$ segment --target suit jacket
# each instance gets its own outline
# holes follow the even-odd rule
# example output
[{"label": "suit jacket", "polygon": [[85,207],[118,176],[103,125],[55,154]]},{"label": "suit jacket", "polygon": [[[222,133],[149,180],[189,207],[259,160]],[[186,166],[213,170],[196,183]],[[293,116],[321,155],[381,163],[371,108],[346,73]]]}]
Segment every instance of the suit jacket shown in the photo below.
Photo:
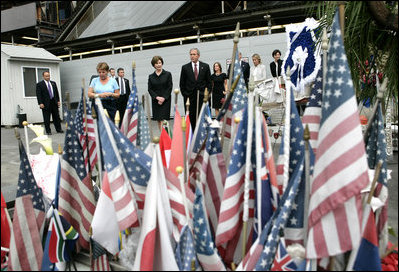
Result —
[{"label": "suit jacket", "polygon": [[[131,92],[129,82],[129,80],[125,78],[122,79],[125,81],[125,93],[128,99],[128,96],[129,98]],[[117,77],[114,79],[116,80],[119,87],[120,87],[119,84],[119,78]],[[121,90],[120,88],[120,92],[121,94]]]},{"label": "suit jacket", "polygon": [[[45,108],[49,108],[50,104],[50,96],[48,90],[48,88],[44,80],[42,80],[36,84],[36,93],[39,106],[40,104],[44,104]],[[52,87],[53,91],[53,95],[56,103],[58,103],[60,100],[57,86],[55,82],[50,80],[50,83]]]},{"label": "suit jacket", "polygon": [[196,94],[197,90],[199,90],[201,95],[203,95],[206,87],[210,92],[211,88],[211,81],[210,77],[211,75],[209,65],[203,62],[199,61],[198,76],[197,80],[195,80],[194,72],[192,66],[191,62],[182,66],[180,78],[180,89],[183,96],[186,97]]},{"label": "suit jacket", "polygon": [[[246,61],[241,61],[242,75],[242,76],[244,79],[247,86],[248,84],[250,73],[250,67],[249,63],[245,62]],[[227,73],[227,77],[229,78],[230,68],[230,64],[228,67]],[[234,81],[234,79],[231,80]]]},{"label": "suit jacket", "polygon": [[276,76],[276,65],[274,61],[270,63],[270,68],[272,76],[275,77],[281,76],[281,69],[283,61],[280,58],[278,61],[278,73]]}]

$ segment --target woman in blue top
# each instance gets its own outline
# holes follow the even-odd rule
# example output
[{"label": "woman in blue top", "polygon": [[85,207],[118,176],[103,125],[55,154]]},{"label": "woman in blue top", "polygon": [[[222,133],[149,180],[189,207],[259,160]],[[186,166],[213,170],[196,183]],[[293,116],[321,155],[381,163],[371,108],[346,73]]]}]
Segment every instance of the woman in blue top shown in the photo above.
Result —
[{"label": "woman in blue top", "polygon": [[108,64],[104,62],[100,62],[97,66],[97,71],[100,77],[95,78],[91,81],[90,86],[88,90],[88,94],[89,98],[93,98],[97,96],[101,98],[102,105],[107,111],[111,120],[114,121],[115,116],[117,108],[117,102],[116,102],[120,95],[119,87],[115,79],[108,76],[109,68]]}]

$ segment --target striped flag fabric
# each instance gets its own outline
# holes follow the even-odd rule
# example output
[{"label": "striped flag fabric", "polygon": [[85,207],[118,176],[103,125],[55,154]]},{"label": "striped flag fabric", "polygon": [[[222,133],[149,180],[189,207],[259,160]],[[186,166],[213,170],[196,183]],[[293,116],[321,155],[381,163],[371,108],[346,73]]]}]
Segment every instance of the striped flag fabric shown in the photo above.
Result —
[{"label": "striped flag fabric", "polygon": [[192,262],[196,271],[199,266],[198,260],[196,254],[193,235],[192,231],[188,225],[186,225],[182,228],[179,242],[177,244],[175,252],[175,257],[180,271],[188,271],[192,270]]},{"label": "striped flag fabric", "polygon": [[366,146],[368,165],[370,169],[375,169],[378,163],[381,162],[382,164],[380,173],[374,194],[374,196],[379,198],[384,204],[384,206],[376,211],[376,220],[380,251],[382,255],[388,244],[388,173],[387,164],[386,143],[386,139],[384,131],[384,120],[383,118],[381,104],[379,104],[377,110],[376,115],[372,124]]},{"label": "striped flag fabric", "polygon": [[297,271],[297,266],[288,253],[286,249],[285,241],[284,238],[281,238],[280,241],[271,269],[271,271]]},{"label": "striped flag fabric", "polygon": [[[85,118],[83,101],[84,97],[84,91],[82,88],[82,95],[77,109],[75,118],[74,122],[77,132],[79,136],[80,143],[83,150],[84,161],[85,163],[86,171],[89,173],[88,162],[90,158],[90,169],[93,170],[97,162],[96,140],[95,135],[95,127],[94,122],[91,111],[91,103],[86,98],[86,119]],[[86,120],[87,118],[87,138],[87,142],[86,139]]]},{"label": "striped flag fabric", "polygon": [[139,108],[139,104],[138,100],[136,84],[135,77],[133,77],[133,83],[131,93],[130,93],[126,109],[123,118],[120,129],[121,131],[129,140],[131,142],[135,145],[137,145],[138,132],[139,112],[138,114]]},{"label": "striped flag fabric", "polygon": [[111,271],[110,267],[109,262],[106,251],[102,246],[92,239],[90,239],[91,247],[92,251],[91,270],[92,271]]},{"label": "striped flag fabric", "polygon": [[89,250],[89,230],[90,226],[96,206],[96,202],[94,198],[92,182],[84,166],[83,151],[79,143],[79,138],[73,121],[70,112],[67,111],[66,116],[67,126],[65,138],[63,154],[61,158],[61,175],[59,185],[58,209],[64,217],[79,233],[79,242],[82,247]]},{"label": "striped flag fabric", "polygon": [[[235,139],[224,188],[216,234],[215,236],[216,246],[226,246],[226,255],[222,257],[227,264],[233,261],[237,263],[241,260],[240,255],[242,257],[241,246],[238,246],[239,240],[245,239],[248,240],[247,244],[249,249],[252,242],[252,235],[248,232],[243,235],[241,230],[243,226],[243,209],[245,177],[245,168],[248,163],[255,164],[255,152],[251,152],[251,162],[246,162],[246,157],[248,130],[248,107],[245,107],[242,120],[239,124],[236,138]],[[253,232],[253,224],[255,200],[254,175],[253,167],[251,169],[249,186],[248,217],[248,231]],[[250,145],[253,150],[256,146],[254,140]]]},{"label": "striped flag fabric", "polygon": [[196,196],[194,204],[194,215],[193,219],[194,227],[194,232],[195,248],[197,253],[197,257],[202,267],[205,271],[226,271],[224,264],[216,248],[210,231],[207,213],[205,209],[203,194],[201,188],[197,183]]},{"label": "striped flag fabric", "polygon": [[109,182],[112,200],[113,201],[120,232],[130,227],[131,227],[139,221],[136,197],[133,193],[133,190],[124,163],[128,162],[127,158],[122,158],[121,153],[128,153],[132,150],[133,146],[129,145],[125,137],[123,137],[118,128],[106,117],[100,100],[96,98],[95,102],[98,108],[98,123],[100,138],[102,145],[103,158],[105,169]]},{"label": "striped flag fabric", "polygon": [[310,138],[309,142],[313,150],[313,153],[316,154],[317,148],[317,142],[319,130],[321,114],[322,93],[323,85],[323,61],[321,67],[318,72],[315,83],[310,93],[309,100],[307,104],[302,118],[302,122],[305,128],[307,123],[309,128]]},{"label": "striped flag fabric", "polygon": [[308,240],[306,250],[306,257],[313,259],[337,255],[349,250],[360,241],[362,216],[361,201],[361,190],[369,184],[368,167],[365,149],[353,85],[348,65],[339,24],[338,12],[336,12],[332,27],[328,60],[329,69],[326,74],[325,94],[323,94],[321,118],[314,171],[311,180],[308,220]]},{"label": "striped flag fabric", "polygon": [[162,127],[161,136],[160,134],[160,139],[159,143],[161,152],[162,160],[163,164],[165,168],[169,168],[169,164],[171,155],[171,145],[172,141],[169,135],[166,131],[164,127]]},{"label": "striped flag fabric", "polygon": [[13,218],[8,265],[8,270],[13,271],[29,271],[40,270],[43,256],[42,240],[42,236],[45,220],[45,208],[42,190],[38,187],[34,178],[32,170],[22,142],[19,139],[20,165],[17,192],[15,202],[15,206]]},{"label": "striped flag fabric", "polygon": [[138,108],[139,106],[138,113],[138,134],[137,145],[141,150],[145,151],[149,145],[151,140],[150,139],[149,125],[148,123],[147,116],[145,112],[141,103],[139,103]]}]

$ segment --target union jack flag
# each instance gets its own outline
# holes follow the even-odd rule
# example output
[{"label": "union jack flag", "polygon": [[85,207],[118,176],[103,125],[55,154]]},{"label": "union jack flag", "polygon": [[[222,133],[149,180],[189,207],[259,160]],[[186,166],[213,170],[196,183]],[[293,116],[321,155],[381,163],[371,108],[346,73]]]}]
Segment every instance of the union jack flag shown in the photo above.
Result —
[{"label": "union jack flag", "polygon": [[[89,173],[88,162],[90,158],[90,169],[93,170],[97,162],[96,140],[95,135],[95,127],[91,111],[91,102],[86,100],[86,116],[84,113],[84,101],[83,103],[84,95],[84,91],[82,88],[82,95],[77,109],[75,118],[74,122],[77,132],[79,136],[79,140],[83,150],[84,161],[85,163],[86,171]],[[86,133],[86,124],[87,126],[87,135]],[[86,135],[88,140],[86,142]],[[85,123],[87,118],[87,124]]]},{"label": "union jack flag", "polygon": [[295,271],[297,270],[297,266],[290,256],[287,252],[285,245],[285,243],[284,238],[281,238],[280,241],[275,257],[273,264],[271,268],[271,271]]}]

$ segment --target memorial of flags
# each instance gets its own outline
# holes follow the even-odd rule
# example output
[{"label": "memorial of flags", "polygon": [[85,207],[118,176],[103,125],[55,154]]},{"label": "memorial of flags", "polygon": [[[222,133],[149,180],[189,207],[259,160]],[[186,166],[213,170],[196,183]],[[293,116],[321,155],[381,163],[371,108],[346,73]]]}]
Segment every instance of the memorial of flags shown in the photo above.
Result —
[{"label": "memorial of flags", "polygon": [[[388,205],[390,176],[387,161],[383,111],[383,94],[387,87],[387,78],[382,77],[378,85],[372,116],[366,125],[361,123],[353,82],[344,44],[340,13],[337,8],[331,26],[321,26],[313,19],[308,19],[302,24],[286,29],[288,49],[282,64],[282,77],[274,88],[282,97],[283,113],[279,149],[273,153],[272,139],[275,135],[267,119],[253,79],[246,86],[239,60],[239,23],[233,41],[231,76],[227,93],[218,115],[213,117],[207,89],[202,106],[198,109],[195,129],[191,130],[189,112],[179,112],[175,102],[173,129],[163,125],[159,138],[153,135],[147,104],[138,97],[134,62],[132,66],[133,82],[122,121],[117,113],[114,121],[110,119],[99,98],[87,98],[87,91],[83,86],[77,111],[65,111],[66,128],[64,142],[57,155],[42,141],[47,155],[32,155],[16,129],[20,160],[15,208],[10,218],[2,193],[1,234],[1,270],[77,270],[76,257],[83,252],[89,254],[91,271],[111,271],[115,262],[125,270],[178,271],[202,270],[206,271],[249,270],[293,271],[298,270],[384,270],[383,260],[396,254],[397,270],[397,251],[388,240]],[[296,105],[296,96],[303,94],[306,88],[311,89],[302,115]],[[44,162],[52,170],[41,182],[34,176]],[[40,136],[40,126],[28,126]]]}]

